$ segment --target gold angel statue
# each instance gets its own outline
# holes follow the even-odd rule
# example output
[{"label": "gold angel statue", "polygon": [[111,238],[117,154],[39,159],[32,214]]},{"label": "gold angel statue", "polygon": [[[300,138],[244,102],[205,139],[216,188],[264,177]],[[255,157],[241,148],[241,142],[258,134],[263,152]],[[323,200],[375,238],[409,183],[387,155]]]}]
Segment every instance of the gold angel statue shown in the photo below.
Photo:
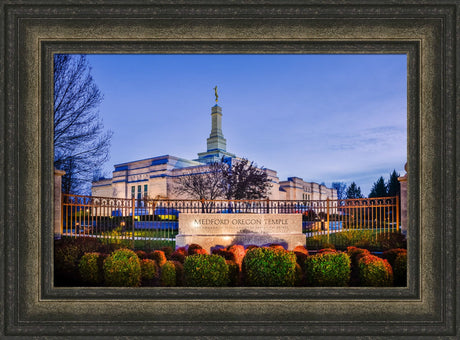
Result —
[{"label": "gold angel statue", "polygon": [[217,86],[214,87],[215,93],[215,99],[217,105],[218,99]]}]

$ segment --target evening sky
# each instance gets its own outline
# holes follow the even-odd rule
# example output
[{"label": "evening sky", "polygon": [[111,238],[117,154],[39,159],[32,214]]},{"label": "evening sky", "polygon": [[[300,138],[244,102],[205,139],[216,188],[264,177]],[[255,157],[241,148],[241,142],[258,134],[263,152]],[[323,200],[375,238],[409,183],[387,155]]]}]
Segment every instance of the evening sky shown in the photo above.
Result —
[{"label": "evening sky", "polygon": [[211,129],[211,107],[215,105],[214,86],[218,86],[219,104],[222,108],[222,130],[227,142],[227,151],[254,161],[257,165],[276,170],[281,181],[293,176],[330,186],[333,181],[356,182],[367,197],[374,182],[382,175],[386,181],[394,168],[402,176],[407,155],[407,74],[406,55],[88,55],[92,76],[105,97],[99,109],[105,128],[113,131],[110,160],[103,165],[104,173],[110,177],[116,164],[168,154],[188,159],[197,159],[197,153],[206,151],[206,141]]}]

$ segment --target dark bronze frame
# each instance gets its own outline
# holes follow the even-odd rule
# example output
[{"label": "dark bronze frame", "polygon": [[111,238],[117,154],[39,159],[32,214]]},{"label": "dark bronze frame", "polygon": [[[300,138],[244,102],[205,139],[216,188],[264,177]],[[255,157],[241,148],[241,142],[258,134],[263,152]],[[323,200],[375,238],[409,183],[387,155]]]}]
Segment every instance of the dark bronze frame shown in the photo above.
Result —
[{"label": "dark bronze frame", "polygon": [[[456,259],[460,208],[456,193],[460,189],[457,169],[459,144],[456,129],[459,119],[456,80],[459,71],[458,46],[460,5],[454,0],[427,1],[354,1],[296,1],[232,2],[199,0],[191,2],[167,1],[78,1],[28,0],[20,2],[1,0],[1,81],[0,168],[1,234],[0,289],[2,300],[0,311],[0,335],[28,337],[103,335],[148,336],[322,336],[338,337],[357,336],[453,338],[459,335],[459,300],[456,292],[459,267]],[[52,119],[52,54],[57,52],[142,53],[406,53],[408,58],[408,113],[409,283],[407,288],[221,288],[102,288],[71,289],[52,287],[53,194]]]}]

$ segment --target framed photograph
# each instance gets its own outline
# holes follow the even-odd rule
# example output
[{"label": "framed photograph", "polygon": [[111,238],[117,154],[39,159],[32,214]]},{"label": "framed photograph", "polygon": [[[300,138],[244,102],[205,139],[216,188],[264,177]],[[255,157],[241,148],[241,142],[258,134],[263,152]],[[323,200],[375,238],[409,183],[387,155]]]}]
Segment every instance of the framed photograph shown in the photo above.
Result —
[{"label": "framed photograph", "polygon": [[[2,230],[0,245],[4,261],[0,262],[2,303],[0,327],[2,336],[71,338],[76,336],[175,337],[287,336],[320,337],[433,337],[456,338],[459,334],[458,325],[459,305],[456,296],[458,217],[455,212],[458,207],[457,141],[458,108],[456,89],[458,18],[459,5],[454,1],[404,3],[355,1],[343,3],[307,1],[250,3],[242,2],[201,1],[189,4],[172,1],[142,1],[132,4],[115,1],[66,1],[61,4],[45,1],[1,1],[2,52],[0,58],[2,69],[1,114],[0,136],[2,140],[0,197]],[[365,287],[324,288],[320,287],[223,287],[219,288],[189,287],[116,288],[112,287],[56,287],[53,283],[54,194],[53,139],[53,59],[56,54],[156,54],[160,55],[201,54],[238,55],[273,54],[404,54],[407,59],[407,166],[408,202],[408,285],[404,287],[377,288]]]}]

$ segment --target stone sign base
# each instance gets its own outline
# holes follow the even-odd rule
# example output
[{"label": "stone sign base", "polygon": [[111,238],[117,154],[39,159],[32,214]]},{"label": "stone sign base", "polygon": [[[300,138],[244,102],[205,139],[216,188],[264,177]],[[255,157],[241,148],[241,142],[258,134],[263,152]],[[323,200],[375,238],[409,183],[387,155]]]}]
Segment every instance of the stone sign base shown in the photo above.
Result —
[{"label": "stone sign base", "polygon": [[301,245],[305,246],[306,237],[302,232],[302,220],[300,214],[193,214],[181,213],[179,219],[179,233],[176,237],[176,247],[184,247],[194,243],[198,244],[209,252],[215,247],[226,247],[234,244],[238,244],[246,246],[251,245],[262,246],[274,243],[280,244],[287,249],[291,250],[297,246]]}]

